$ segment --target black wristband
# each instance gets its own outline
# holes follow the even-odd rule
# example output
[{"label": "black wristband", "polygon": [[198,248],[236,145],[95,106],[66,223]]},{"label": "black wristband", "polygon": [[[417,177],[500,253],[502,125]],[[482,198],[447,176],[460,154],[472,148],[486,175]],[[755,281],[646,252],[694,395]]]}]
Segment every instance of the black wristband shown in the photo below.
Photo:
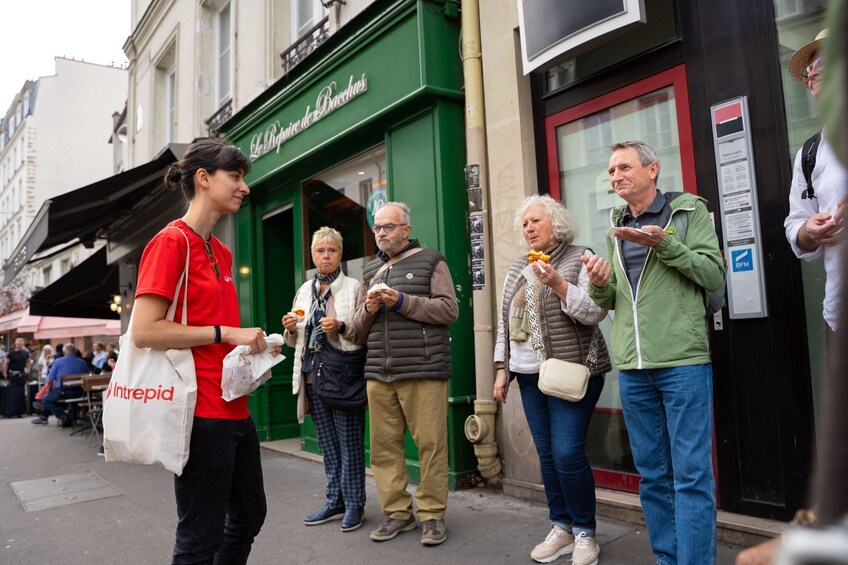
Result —
[{"label": "black wristband", "polygon": [[340,334],[344,334],[346,331],[346,326],[345,322],[340,322],[340,326],[339,331]]},{"label": "black wristband", "polygon": [[215,335],[213,344],[217,344],[221,343],[221,329],[219,325],[215,325],[213,326],[215,334]]}]

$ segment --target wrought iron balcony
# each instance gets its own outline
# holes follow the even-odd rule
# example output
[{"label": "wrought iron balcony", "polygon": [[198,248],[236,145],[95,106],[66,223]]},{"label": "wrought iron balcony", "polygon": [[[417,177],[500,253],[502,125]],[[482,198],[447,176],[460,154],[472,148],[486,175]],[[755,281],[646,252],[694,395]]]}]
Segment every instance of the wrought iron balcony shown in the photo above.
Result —
[{"label": "wrought iron balcony", "polygon": [[308,31],[293,44],[281,54],[283,71],[284,75],[288,74],[291,70],[307,57],[320,45],[329,37],[329,18],[325,17],[316,25]]},{"label": "wrought iron balcony", "polygon": [[205,122],[208,128],[209,134],[211,136],[217,137],[221,127],[228,119],[232,117],[232,98],[226,102],[209,118]]}]

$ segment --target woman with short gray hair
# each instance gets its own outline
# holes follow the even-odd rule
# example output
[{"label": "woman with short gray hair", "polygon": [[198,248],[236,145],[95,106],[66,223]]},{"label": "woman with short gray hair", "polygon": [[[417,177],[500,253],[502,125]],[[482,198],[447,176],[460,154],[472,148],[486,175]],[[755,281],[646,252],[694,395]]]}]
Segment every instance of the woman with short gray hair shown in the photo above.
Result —
[{"label": "woman with short gray hair", "polygon": [[311,254],[316,270],[314,276],[300,287],[294,299],[292,310],[282,318],[286,343],[295,350],[292,383],[293,394],[298,396],[297,409],[298,421],[302,423],[308,407],[324,459],[326,490],[324,506],[317,512],[303,519],[306,526],[314,526],[341,519],[341,530],[346,533],[357,529],[363,524],[365,499],[364,431],[365,419],[365,406],[348,409],[339,409],[329,405],[319,397],[315,380],[323,357],[330,348],[344,352],[352,352],[363,348],[356,343],[356,333],[351,322],[360,280],[345,276],[341,269],[342,237],[337,230],[326,226],[318,229],[312,237]]}]

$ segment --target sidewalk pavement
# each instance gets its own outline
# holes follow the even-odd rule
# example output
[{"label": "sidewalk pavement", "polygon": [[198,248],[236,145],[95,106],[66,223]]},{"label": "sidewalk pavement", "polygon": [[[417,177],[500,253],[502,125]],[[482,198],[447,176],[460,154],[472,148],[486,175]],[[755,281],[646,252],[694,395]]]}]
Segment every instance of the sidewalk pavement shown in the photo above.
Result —
[{"label": "sidewalk pavement", "polygon": [[[85,436],[69,436],[70,431],[53,426],[35,426],[26,418],[0,421],[0,565],[38,565],[52,563],[96,565],[170,563],[176,519],[172,474],[159,467],[103,462]],[[301,519],[322,507],[324,495],[323,468],[317,463],[263,448],[262,454],[268,513],[264,528],[254,543],[249,563],[253,565],[323,564],[372,565],[402,563],[406,565],[533,563],[528,554],[534,545],[543,540],[548,531],[547,510],[541,505],[527,503],[481,488],[450,493],[446,519],[448,538],[442,546],[428,547],[420,545],[420,528],[383,543],[371,542],[368,534],[382,521],[372,476],[366,478],[367,501],[365,526],[355,532],[341,533],[338,522],[305,528]],[[607,518],[597,519],[602,565],[627,565],[655,563],[644,528]],[[717,562],[731,565],[739,548],[719,544]],[[12,484],[20,495],[29,500],[30,511],[25,510]],[[565,557],[554,563],[571,563]],[[47,480],[20,484],[33,479]]]}]

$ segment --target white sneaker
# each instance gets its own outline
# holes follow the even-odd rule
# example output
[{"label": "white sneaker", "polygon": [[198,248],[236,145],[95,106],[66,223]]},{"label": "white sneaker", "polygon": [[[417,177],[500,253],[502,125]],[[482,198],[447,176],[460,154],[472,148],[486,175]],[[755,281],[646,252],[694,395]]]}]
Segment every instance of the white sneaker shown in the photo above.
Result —
[{"label": "white sneaker", "polygon": [[595,537],[588,537],[585,532],[580,532],[575,539],[572,560],[572,565],[598,565],[600,549]]},{"label": "white sneaker", "polygon": [[549,563],[561,556],[572,552],[574,548],[574,536],[557,525],[554,525],[543,542],[537,545],[530,554],[532,559],[540,563]]}]

